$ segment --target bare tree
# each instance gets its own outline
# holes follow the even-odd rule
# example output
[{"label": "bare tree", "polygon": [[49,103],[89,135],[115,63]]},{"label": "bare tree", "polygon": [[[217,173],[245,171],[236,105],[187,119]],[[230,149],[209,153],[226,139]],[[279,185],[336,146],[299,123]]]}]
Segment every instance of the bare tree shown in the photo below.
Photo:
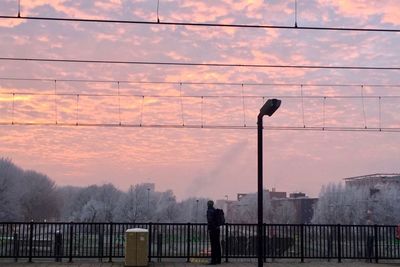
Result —
[{"label": "bare tree", "polygon": [[18,196],[20,195],[18,191],[18,184],[20,183],[20,179],[23,175],[23,170],[19,168],[15,165],[8,159],[0,158],[0,220],[5,221],[13,221],[21,219],[19,215],[19,201]]},{"label": "bare tree", "polygon": [[340,184],[329,184],[322,188],[320,195],[314,214],[312,223],[331,224],[383,224],[397,224],[400,219],[400,209],[397,204],[400,198],[399,188],[385,185],[377,185],[373,187],[367,186],[344,186]]},{"label": "bare tree", "polygon": [[46,176],[42,174],[38,173],[34,171],[26,171],[22,178],[22,182],[20,186],[20,210],[23,220],[57,220],[59,215],[59,203],[58,198],[56,192],[56,188],[55,183]]}]

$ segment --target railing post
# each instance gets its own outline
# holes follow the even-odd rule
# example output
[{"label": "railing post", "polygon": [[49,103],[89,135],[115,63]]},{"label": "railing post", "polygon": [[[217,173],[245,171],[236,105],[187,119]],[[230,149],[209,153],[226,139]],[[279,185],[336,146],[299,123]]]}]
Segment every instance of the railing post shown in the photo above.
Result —
[{"label": "railing post", "polygon": [[104,223],[100,223],[98,228],[99,232],[98,237],[98,250],[99,262],[102,262],[104,254],[104,237],[105,225]]},{"label": "railing post", "polygon": [[110,222],[109,225],[109,258],[108,262],[110,262],[111,264],[112,260],[113,244],[113,222]]},{"label": "railing post", "polygon": [[342,252],[341,243],[341,225],[339,224],[337,224],[337,249],[338,261],[340,264],[342,259],[341,250]]},{"label": "railing post", "polygon": [[263,223],[262,236],[262,241],[263,261],[265,263],[267,258],[267,254],[266,252],[267,248],[267,244],[265,243],[267,243],[266,239],[267,233],[267,228],[266,223]]},{"label": "railing post", "polygon": [[30,264],[32,262],[33,250],[33,232],[34,224],[32,219],[29,225],[30,225],[30,229],[29,246],[29,260]]},{"label": "railing post", "polygon": [[13,254],[15,258],[15,262],[19,261],[18,260],[19,254],[19,237],[17,233],[14,233],[13,236]]},{"label": "railing post", "polygon": [[159,224],[157,227],[157,262],[161,262],[162,252],[162,233],[159,232],[158,229],[160,226]]},{"label": "railing post", "polygon": [[374,246],[375,262],[378,263],[379,259],[379,255],[378,238],[378,226],[376,223],[374,226]]},{"label": "railing post", "polygon": [[151,262],[152,252],[152,230],[153,232],[152,222],[149,222],[149,226],[148,228],[149,234],[148,239],[149,237],[148,243],[149,241],[148,246],[148,261]]},{"label": "railing post", "polygon": [[63,244],[62,238],[63,240],[61,231],[59,231],[57,230],[54,237],[55,241],[54,247],[55,261],[57,262],[61,262],[62,260],[62,242]]},{"label": "railing post", "polygon": [[228,262],[228,247],[229,249],[228,244],[228,239],[229,241],[228,237],[229,231],[228,232],[229,223],[226,223],[225,226],[225,262]]},{"label": "railing post", "polygon": [[187,225],[187,262],[190,262],[190,251],[191,235],[191,224],[190,221]]},{"label": "railing post", "polygon": [[301,224],[300,229],[300,241],[301,247],[300,245],[301,253],[301,262],[304,263],[304,249],[305,245],[304,232],[304,224]]},{"label": "railing post", "polygon": [[73,252],[73,222],[70,222],[69,237],[69,260],[70,264],[72,262]]}]

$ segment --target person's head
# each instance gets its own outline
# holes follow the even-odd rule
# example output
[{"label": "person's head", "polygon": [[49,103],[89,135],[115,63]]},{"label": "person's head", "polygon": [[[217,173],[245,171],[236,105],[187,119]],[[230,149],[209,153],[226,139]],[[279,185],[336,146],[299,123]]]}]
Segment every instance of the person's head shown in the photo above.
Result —
[{"label": "person's head", "polygon": [[208,208],[209,207],[213,207],[214,206],[214,202],[211,200],[210,199],[207,203]]}]

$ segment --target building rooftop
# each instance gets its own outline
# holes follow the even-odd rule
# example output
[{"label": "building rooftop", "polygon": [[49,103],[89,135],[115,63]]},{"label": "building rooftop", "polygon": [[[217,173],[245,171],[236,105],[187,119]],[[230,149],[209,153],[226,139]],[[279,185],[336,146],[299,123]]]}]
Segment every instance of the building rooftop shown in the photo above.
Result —
[{"label": "building rooftop", "polygon": [[374,179],[375,178],[390,178],[399,177],[400,179],[400,173],[374,173],[376,174],[372,174],[359,176],[345,178],[342,180],[349,181],[362,180],[368,178]]}]

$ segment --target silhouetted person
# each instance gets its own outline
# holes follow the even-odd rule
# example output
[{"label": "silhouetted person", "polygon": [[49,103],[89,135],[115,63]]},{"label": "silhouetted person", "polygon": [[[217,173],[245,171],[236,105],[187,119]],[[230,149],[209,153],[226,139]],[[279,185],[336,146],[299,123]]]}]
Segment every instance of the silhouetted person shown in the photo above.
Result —
[{"label": "silhouetted person", "polygon": [[208,208],[207,210],[207,214],[208,230],[210,238],[211,246],[211,260],[210,264],[220,264],[221,262],[221,256],[220,235],[220,229],[217,223],[216,212],[215,208],[214,207],[214,203],[211,199],[207,203]]}]

